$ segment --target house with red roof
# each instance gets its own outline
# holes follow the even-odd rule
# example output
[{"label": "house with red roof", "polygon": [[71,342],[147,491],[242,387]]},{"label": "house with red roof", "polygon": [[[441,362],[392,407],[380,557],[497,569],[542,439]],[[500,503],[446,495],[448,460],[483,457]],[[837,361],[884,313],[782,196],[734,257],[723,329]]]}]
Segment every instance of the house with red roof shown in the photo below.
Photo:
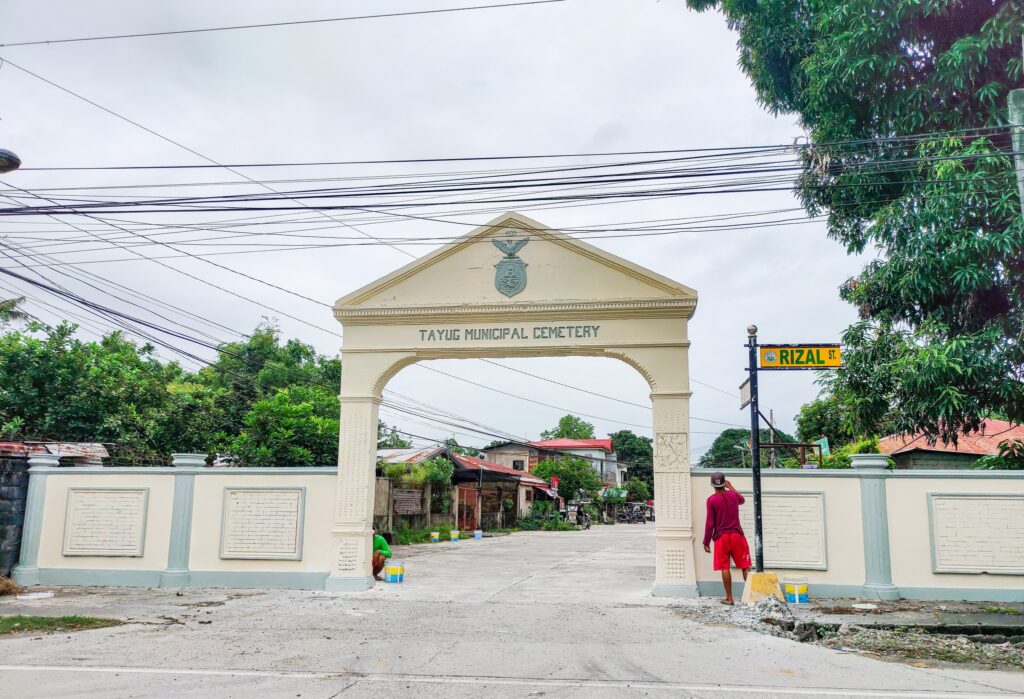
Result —
[{"label": "house with red roof", "polygon": [[999,454],[999,444],[1004,441],[1024,440],[1024,425],[1016,425],[1002,420],[984,419],[978,432],[959,434],[956,445],[942,440],[930,445],[922,433],[914,435],[893,435],[882,438],[879,442],[879,451],[890,456],[900,469],[947,469],[970,468],[980,457]]},{"label": "house with red roof", "polygon": [[571,455],[586,459],[606,484],[610,487],[620,487],[626,479],[627,465],[619,462],[611,439],[577,439],[559,438],[546,440],[523,442],[512,441],[491,446],[484,452],[487,459],[493,462],[528,472],[532,471],[538,462],[563,455]]},{"label": "house with red roof", "polygon": [[403,464],[411,466],[431,459],[442,458],[453,463],[451,511],[460,530],[487,529],[506,527],[528,514],[533,502],[539,499],[553,500],[558,497],[547,482],[522,470],[476,457],[455,453],[439,445],[433,447],[419,448],[379,449],[378,461],[385,464]]}]

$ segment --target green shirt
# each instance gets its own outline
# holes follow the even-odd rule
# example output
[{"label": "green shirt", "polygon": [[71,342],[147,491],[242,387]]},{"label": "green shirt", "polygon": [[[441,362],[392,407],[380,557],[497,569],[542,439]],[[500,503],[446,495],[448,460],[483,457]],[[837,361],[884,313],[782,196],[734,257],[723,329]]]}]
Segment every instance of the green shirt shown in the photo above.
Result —
[{"label": "green shirt", "polygon": [[373,553],[381,552],[385,558],[391,558],[392,553],[385,538],[379,534],[375,534],[373,541]]}]

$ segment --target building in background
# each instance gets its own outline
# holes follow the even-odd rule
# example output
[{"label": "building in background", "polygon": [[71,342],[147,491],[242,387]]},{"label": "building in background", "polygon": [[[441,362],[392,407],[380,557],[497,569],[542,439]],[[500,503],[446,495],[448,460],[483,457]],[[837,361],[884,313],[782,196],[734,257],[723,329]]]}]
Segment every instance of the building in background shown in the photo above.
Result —
[{"label": "building in background", "polygon": [[1004,441],[1024,440],[1024,426],[1012,424],[1001,420],[985,419],[982,423],[981,431],[969,434],[960,434],[955,445],[942,440],[930,445],[923,434],[909,436],[893,435],[882,438],[879,442],[879,450],[893,459],[898,469],[946,469],[969,468],[981,457],[999,454],[999,444]]},{"label": "building in background", "polygon": [[606,484],[616,487],[622,485],[626,478],[627,465],[618,461],[611,439],[553,439],[529,442],[517,442],[511,441],[495,445],[487,449],[483,454],[488,461],[522,471],[531,472],[538,462],[548,459],[566,455],[576,456],[586,459]]}]

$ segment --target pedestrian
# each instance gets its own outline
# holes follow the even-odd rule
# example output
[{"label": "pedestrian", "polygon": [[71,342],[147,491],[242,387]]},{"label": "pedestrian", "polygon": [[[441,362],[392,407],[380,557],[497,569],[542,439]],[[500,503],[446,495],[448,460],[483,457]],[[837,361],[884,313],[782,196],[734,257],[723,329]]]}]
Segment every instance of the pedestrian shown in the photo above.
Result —
[{"label": "pedestrian", "polygon": [[373,534],[372,561],[372,566],[374,579],[378,580],[382,580],[380,574],[384,567],[387,559],[391,557],[392,553],[388,544],[387,540],[374,529]]},{"label": "pedestrian", "polygon": [[714,569],[721,572],[725,594],[722,604],[734,605],[730,559],[742,570],[743,580],[747,579],[751,563],[749,548],[739,518],[739,506],[745,503],[745,498],[735,490],[722,472],[716,472],[711,475],[711,484],[715,492],[708,497],[706,505],[707,513],[703,545],[706,552],[711,553],[710,542],[714,540]]}]

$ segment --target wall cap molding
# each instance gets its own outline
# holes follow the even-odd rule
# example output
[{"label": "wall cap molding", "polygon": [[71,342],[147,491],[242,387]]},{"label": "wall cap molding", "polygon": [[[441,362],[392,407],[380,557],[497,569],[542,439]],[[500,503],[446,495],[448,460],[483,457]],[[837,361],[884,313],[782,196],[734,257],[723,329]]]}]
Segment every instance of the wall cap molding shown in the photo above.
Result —
[{"label": "wall cap molding", "polygon": [[[761,473],[762,477],[785,477],[808,478],[820,477],[839,478],[891,478],[895,479],[906,478],[942,479],[997,479],[1024,480],[1024,471],[970,470],[890,470],[882,473],[864,472],[858,469],[762,469]],[[717,469],[728,475],[737,476],[751,475],[751,469]],[[712,473],[711,469],[693,467],[690,476],[709,478]]]}]

